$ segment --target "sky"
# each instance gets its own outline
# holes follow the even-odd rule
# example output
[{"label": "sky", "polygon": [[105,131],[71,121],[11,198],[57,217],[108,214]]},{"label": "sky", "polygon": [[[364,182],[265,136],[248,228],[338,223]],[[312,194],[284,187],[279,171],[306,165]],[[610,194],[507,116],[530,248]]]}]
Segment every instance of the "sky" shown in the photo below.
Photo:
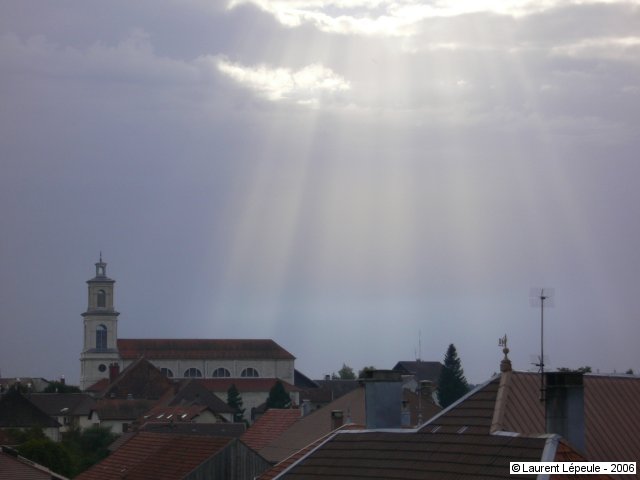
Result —
[{"label": "sky", "polygon": [[455,344],[469,382],[483,382],[500,368],[499,336],[507,335],[514,369],[531,370],[540,352],[540,309],[531,303],[532,288],[553,288],[552,304],[545,311],[545,352],[547,368],[590,366],[601,373],[640,371],[640,282],[640,0],[472,0],[274,0],[0,1],[0,375],[79,379],[83,313],[87,306],[87,280],[93,277],[100,252],[115,283],[120,338],[272,338],[296,357],[296,368],[315,379],[343,366],[391,368],[400,360],[442,360],[449,343]]}]

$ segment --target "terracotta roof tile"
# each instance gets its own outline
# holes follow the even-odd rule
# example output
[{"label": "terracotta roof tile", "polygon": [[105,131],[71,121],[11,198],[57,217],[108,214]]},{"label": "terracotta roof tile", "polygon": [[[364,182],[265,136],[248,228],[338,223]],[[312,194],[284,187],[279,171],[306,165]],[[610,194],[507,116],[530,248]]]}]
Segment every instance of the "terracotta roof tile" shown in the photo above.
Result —
[{"label": "terracotta roof tile", "polygon": [[132,359],[143,357],[150,359],[213,359],[295,359],[295,357],[272,340],[268,339],[118,339],[117,346],[122,359]]},{"label": "terracotta roof tile", "polygon": [[102,396],[114,398],[126,398],[130,396],[137,399],[151,399],[156,400],[162,397],[165,392],[172,389],[173,383],[152,364],[144,358],[141,358],[131,364],[121,372],[115,380],[109,384],[107,388],[101,393]]},{"label": "terracotta roof tile", "polygon": [[253,424],[241,438],[243,442],[253,449],[257,451],[269,444],[301,418],[301,413],[300,409],[269,409]]},{"label": "terracotta roof tile", "polygon": [[[584,405],[586,448],[586,457],[592,461],[632,461],[640,458],[640,415],[640,378],[632,376],[607,376],[586,374],[584,378]],[[539,375],[534,373],[520,372],[512,372],[511,383],[504,413],[504,429],[524,433],[538,433],[544,430],[544,409],[539,399]]]},{"label": "terracotta roof tile", "polygon": [[[514,460],[529,461],[539,461],[547,441],[543,438],[529,438],[483,434],[478,435],[438,434],[407,432],[345,432],[337,434],[294,466],[281,477],[286,479],[327,478],[337,479],[344,478],[416,479],[435,478],[442,480],[472,478],[509,478],[509,462]],[[522,475],[523,479],[537,477]]]},{"label": "terracotta roof tile", "polygon": [[363,430],[366,426],[357,424],[346,424],[324,436],[321,437],[292,455],[278,463],[272,468],[262,474],[257,480],[270,480],[275,478],[279,474],[299,460],[339,431],[348,430]]},{"label": "terracotta roof tile", "polygon": [[3,447],[0,453],[0,480],[66,480],[66,478],[51,471],[45,467],[20,456],[14,450]]},{"label": "terracotta roof tile", "polygon": [[275,463],[290,456],[311,443],[333,431],[335,427],[332,425],[331,412],[335,410],[341,410],[344,415],[345,422],[351,422],[359,424],[366,424],[365,413],[364,388],[360,387],[343,396],[326,406],[309,414],[302,418],[270,443],[257,452],[268,460]]},{"label": "terracotta roof tile", "polygon": [[206,460],[223,449],[233,440],[229,438],[200,436],[163,434],[144,432],[140,432],[131,438],[107,458],[75,478],[79,480],[120,480],[124,477],[128,480],[173,480],[182,478]]}]

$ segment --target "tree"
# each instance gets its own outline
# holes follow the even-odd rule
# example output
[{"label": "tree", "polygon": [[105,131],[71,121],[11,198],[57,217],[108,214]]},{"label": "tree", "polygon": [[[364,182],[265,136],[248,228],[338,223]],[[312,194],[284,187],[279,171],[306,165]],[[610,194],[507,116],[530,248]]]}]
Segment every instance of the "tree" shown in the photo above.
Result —
[{"label": "tree", "polygon": [[373,366],[365,366],[359,371],[358,376],[359,379],[364,378],[367,372],[376,370],[377,369]]},{"label": "tree", "polygon": [[576,372],[585,374],[586,373],[592,373],[592,368],[589,366],[583,366],[576,369],[572,369],[567,367],[561,367],[556,370],[559,372],[566,372],[564,373],[571,372]]},{"label": "tree", "polygon": [[107,457],[109,453],[108,447],[117,438],[116,434],[112,433],[110,427],[102,427],[98,425],[94,425],[81,431],[76,428],[63,433],[61,445],[67,450],[74,460],[75,468],[73,476],[78,474]]},{"label": "tree", "polygon": [[227,392],[227,404],[236,410],[236,412],[234,415],[234,422],[243,422],[245,409],[243,407],[243,401],[241,395],[234,383],[229,388]]},{"label": "tree", "polygon": [[342,380],[355,380],[356,376],[353,369],[349,366],[344,363],[343,364],[342,368],[338,371],[338,378]]},{"label": "tree", "polygon": [[438,383],[438,399],[442,408],[445,408],[453,403],[469,391],[469,386],[465,377],[455,346],[450,344],[445,355],[444,361],[444,365],[441,371]]},{"label": "tree", "polygon": [[286,391],[282,382],[278,380],[271,389],[266,404],[267,409],[274,408],[280,408],[278,409],[289,408],[291,405],[291,399],[289,395]]},{"label": "tree", "polygon": [[62,382],[54,381],[49,383],[49,384],[43,391],[43,393],[80,393],[81,391],[78,386],[68,385]]},{"label": "tree", "polygon": [[634,373],[633,369],[629,368],[631,369],[628,369],[625,373],[629,375],[634,375]]},{"label": "tree", "polygon": [[68,451],[60,444],[52,441],[48,438],[44,437],[42,438],[33,438],[29,440],[17,447],[18,452],[24,457],[34,462],[38,463],[63,476],[71,476],[74,472],[74,467],[72,458]]}]

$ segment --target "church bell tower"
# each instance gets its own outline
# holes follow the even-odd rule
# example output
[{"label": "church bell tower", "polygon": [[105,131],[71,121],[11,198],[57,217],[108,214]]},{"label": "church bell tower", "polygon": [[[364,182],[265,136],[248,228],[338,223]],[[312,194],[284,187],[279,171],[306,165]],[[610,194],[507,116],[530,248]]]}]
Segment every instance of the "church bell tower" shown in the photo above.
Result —
[{"label": "church bell tower", "polygon": [[115,280],[108,278],[106,274],[106,265],[100,253],[99,261],[95,264],[96,270],[95,277],[87,281],[88,287],[88,303],[87,310],[82,314],[84,325],[84,333],[83,350],[81,354],[81,369],[80,388],[84,390],[103,378],[109,378],[109,366],[120,361],[117,346],[117,323],[119,314],[114,308],[114,288]]}]

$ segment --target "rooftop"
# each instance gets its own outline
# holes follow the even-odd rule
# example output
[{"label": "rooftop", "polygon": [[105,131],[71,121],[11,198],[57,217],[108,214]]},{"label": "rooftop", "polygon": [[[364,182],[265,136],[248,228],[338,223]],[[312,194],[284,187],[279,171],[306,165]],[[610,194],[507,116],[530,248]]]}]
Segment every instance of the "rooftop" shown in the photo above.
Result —
[{"label": "rooftop", "polygon": [[232,359],[236,360],[245,359],[275,359],[292,360],[296,358],[271,339],[118,339],[117,343],[120,354],[123,359],[132,359],[143,357],[150,359]]}]

